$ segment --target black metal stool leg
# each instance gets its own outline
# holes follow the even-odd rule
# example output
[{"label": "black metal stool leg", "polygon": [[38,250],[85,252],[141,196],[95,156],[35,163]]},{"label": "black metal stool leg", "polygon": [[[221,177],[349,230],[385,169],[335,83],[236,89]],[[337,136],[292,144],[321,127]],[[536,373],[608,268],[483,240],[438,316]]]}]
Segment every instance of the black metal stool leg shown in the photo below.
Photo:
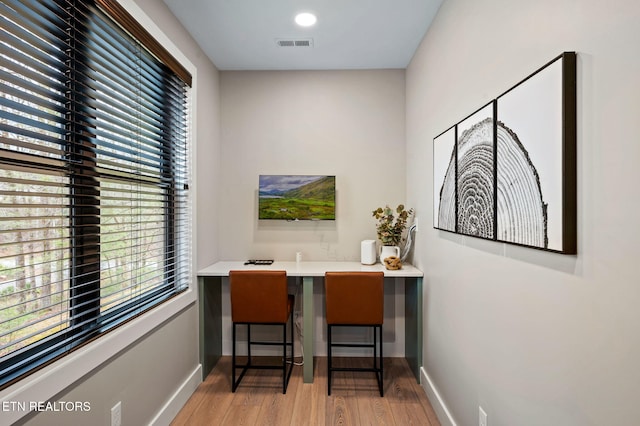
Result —
[{"label": "black metal stool leg", "polygon": [[250,366],[252,364],[251,359],[252,359],[251,354],[251,334],[250,330],[251,324],[247,324],[247,361],[246,365]]},{"label": "black metal stool leg", "polygon": [[327,337],[328,343],[328,361],[327,374],[328,392],[329,397],[331,394],[331,388],[332,366],[332,327],[331,325],[327,325],[328,329]]},{"label": "black metal stool leg", "polygon": [[295,347],[294,322],[293,315],[294,317],[294,312],[291,313],[290,322],[290,329],[291,339],[290,343],[291,347],[291,355],[290,360],[291,364],[287,377],[287,386],[290,379],[291,374],[293,369],[295,360],[295,356],[294,347]]},{"label": "black metal stool leg", "polygon": [[373,347],[373,367],[377,374],[378,364],[378,352],[377,347],[378,343],[377,336],[378,336],[377,332],[377,328],[375,325],[371,327],[374,335],[373,338],[374,338]]},{"label": "black metal stool leg", "polygon": [[236,333],[236,325],[237,324],[233,323],[232,328],[232,392],[235,392],[236,388]]},{"label": "black metal stool leg", "polygon": [[383,366],[384,362],[383,355],[383,345],[382,326],[377,326],[378,331],[380,334],[378,343],[379,345],[380,358],[379,363],[379,380],[380,396],[383,397],[384,395],[384,381]]},{"label": "black metal stool leg", "polygon": [[286,365],[287,361],[286,352],[287,354],[286,348],[287,344],[286,323],[286,322],[282,325],[283,329],[283,333],[282,338],[283,343],[282,347],[283,351],[282,358],[282,363],[283,385],[283,394],[286,394],[287,382],[287,370]]}]

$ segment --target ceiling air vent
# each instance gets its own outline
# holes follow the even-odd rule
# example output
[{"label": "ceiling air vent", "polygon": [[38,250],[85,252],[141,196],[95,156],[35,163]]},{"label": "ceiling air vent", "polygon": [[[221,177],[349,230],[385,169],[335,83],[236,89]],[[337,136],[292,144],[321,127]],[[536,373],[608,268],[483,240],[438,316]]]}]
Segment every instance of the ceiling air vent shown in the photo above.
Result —
[{"label": "ceiling air vent", "polygon": [[279,47],[313,47],[313,39],[309,38],[310,39],[276,39],[276,42]]}]

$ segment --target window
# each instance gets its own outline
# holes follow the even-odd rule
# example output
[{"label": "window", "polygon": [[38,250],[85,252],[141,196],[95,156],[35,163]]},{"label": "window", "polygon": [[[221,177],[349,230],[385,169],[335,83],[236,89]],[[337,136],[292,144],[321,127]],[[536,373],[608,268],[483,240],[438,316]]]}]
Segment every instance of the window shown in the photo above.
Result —
[{"label": "window", "polygon": [[113,0],[3,0],[0,10],[0,386],[8,384],[187,289],[190,277],[190,220],[188,193],[188,135],[190,75]]}]

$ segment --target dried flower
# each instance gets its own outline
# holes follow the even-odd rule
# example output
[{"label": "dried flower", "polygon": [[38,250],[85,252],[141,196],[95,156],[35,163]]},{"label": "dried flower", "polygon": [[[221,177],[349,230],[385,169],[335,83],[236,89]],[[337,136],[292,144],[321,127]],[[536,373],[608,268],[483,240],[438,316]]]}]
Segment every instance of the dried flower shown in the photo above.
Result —
[{"label": "dried flower", "polygon": [[396,208],[397,218],[395,215],[393,210],[387,205],[383,208],[380,207],[373,211],[373,217],[379,221],[376,227],[378,237],[384,246],[397,246],[404,240],[402,235],[406,227],[408,219],[413,213],[413,209],[405,210],[405,205],[401,204]]}]

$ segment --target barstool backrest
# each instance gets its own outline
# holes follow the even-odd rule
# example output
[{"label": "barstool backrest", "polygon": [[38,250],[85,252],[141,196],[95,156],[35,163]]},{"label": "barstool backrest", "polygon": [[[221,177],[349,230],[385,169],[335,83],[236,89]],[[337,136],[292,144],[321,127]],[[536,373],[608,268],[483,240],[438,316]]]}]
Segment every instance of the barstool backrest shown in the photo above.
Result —
[{"label": "barstool backrest", "polygon": [[232,321],[239,323],[286,323],[289,315],[288,305],[289,301],[286,271],[278,271],[258,270],[254,271],[236,270],[229,273]]},{"label": "barstool backrest", "polygon": [[365,325],[383,324],[384,312],[384,272],[326,272],[325,277],[325,288],[326,318],[327,324],[342,324]]}]

